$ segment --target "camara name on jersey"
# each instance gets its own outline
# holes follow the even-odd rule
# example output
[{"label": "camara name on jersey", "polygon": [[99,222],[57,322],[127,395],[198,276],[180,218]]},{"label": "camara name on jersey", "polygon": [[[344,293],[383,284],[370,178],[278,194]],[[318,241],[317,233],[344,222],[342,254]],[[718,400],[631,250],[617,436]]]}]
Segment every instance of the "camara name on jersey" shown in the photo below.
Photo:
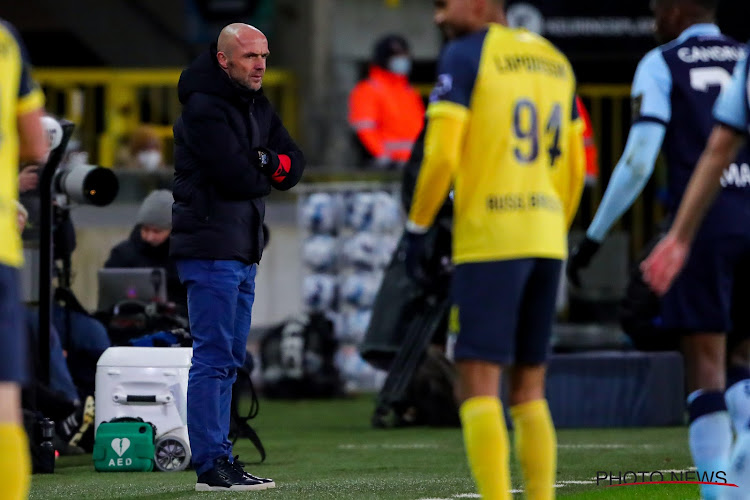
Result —
[{"label": "camara name on jersey", "polygon": [[743,188],[750,186],[750,167],[746,162],[739,165],[736,163],[732,163],[723,173],[720,181],[722,187],[733,186]]},{"label": "camara name on jersey", "polygon": [[722,46],[694,46],[690,47],[688,46],[678,49],[677,55],[683,62],[690,63],[721,61],[737,61],[742,58],[744,51],[741,47],[729,46],[726,45]]}]

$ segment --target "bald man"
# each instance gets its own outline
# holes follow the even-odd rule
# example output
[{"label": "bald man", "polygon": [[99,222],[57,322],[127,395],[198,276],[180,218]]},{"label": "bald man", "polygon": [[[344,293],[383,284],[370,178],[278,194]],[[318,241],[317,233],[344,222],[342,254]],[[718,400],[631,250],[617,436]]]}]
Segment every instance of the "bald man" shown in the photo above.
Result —
[{"label": "bald man", "polygon": [[175,149],[174,198],[170,256],[175,259],[180,279],[187,289],[190,326],[193,339],[193,357],[188,386],[187,416],[193,466],[198,476],[196,491],[240,491],[264,489],[276,486],[272,480],[255,477],[245,472],[233,456],[231,443],[228,438],[232,389],[238,368],[243,365],[255,291],[255,276],[264,246],[263,222],[265,210],[264,198],[274,189],[287,190],[297,184],[303,172],[305,161],[302,153],[287,132],[261,89],[269,52],[267,38],[253,26],[238,23],[226,26],[210,49],[200,56],[181,74],[177,91],[184,110],[174,125]]}]

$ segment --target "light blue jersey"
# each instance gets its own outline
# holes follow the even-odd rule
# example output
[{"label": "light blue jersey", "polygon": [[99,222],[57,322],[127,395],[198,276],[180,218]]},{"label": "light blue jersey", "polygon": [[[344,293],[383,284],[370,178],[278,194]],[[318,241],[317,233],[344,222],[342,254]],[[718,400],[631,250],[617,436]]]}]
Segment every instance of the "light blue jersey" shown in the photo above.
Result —
[{"label": "light blue jersey", "polygon": [[[673,212],[679,204],[690,177],[714,124],[712,109],[722,87],[730,82],[732,70],[744,54],[742,45],[720,33],[719,28],[713,24],[696,24],[685,30],[678,38],[647,53],[639,64],[634,77],[631,93],[633,112],[633,122],[623,154],[615,168],[597,213],[587,232],[589,239],[602,242],[611,227],[632,204],[645,186],[653,172],[655,163],[660,151],[664,152],[668,169],[668,211]],[[745,189],[747,185],[726,185],[726,189]]]},{"label": "light blue jersey", "polygon": [[720,123],[745,134],[750,132],[750,122],[748,122],[748,113],[750,97],[750,87],[748,84],[748,71],[750,71],[747,54],[736,65],[733,73],[731,82],[723,89],[714,107],[714,118]]}]

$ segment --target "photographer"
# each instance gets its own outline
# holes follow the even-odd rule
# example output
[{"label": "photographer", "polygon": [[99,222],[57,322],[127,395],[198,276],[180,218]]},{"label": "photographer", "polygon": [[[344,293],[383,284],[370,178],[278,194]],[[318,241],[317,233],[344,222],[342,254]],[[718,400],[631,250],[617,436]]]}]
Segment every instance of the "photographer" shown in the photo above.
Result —
[{"label": "photographer", "polygon": [[[62,269],[57,271],[58,287],[55,291],[55,301],[53,305],[50,344],[51,353],[50,366],[52,375],[63,373],[67,369],[59,365],[60,358],[53,347],[56,342],[66,354],[67,365],[80,397],[85,397],[94,393],[94,383],[96,362],[101,354],[111,345],[104,326],[88,314],[68,288],[70,277],[70,258],[76,246],[75,232],[67,207],[61,207],[55,204],[53,212],[53,257],[55,261],[62,261]],[[22,237],[24,242],[35,246],[40,239],[41,209],[41,199],[39,185],[40,166],[35,165],[26,165],[19,175],[20,202],[28,212],[28,216]],[[50,116],[43,116],[41,120],[48,139],[47,148],[51,150],[58,146],[62,131],[57,120]],[[27,306],[27,323],[32,342],[36,343],[39,331],[38,308],[34,306]],[[50,382],[50,388],[61,390],[72,397],[72,392],[66,383],[54,377]]]},{"label": "photographer", "polygon": [[185,288],[180,282],[174,261],[169,259],[169,239],[172,228],[172,212],[173,196],[171,190],[153,190],[143,201],[138,211],[135,225],[128,239],[119,243],[112,249],[108,258],[104,265],[105,268],[140,268],[159,267],[165,269],[167,282],[167,296],[169,301],[185,308],[187,307],[187,293]]},{"label": "photographer", "polygon": [[[29,242],[33,243],[38,241],[40,237],[41,201],[39,187],[39,180],[43,164],[24,164],[18,176],[19,200],[21,204],[27,211],[27,219],[22,234],[23,243]],[[66,253],[72,253],[76,246],[75,231],[66,211],[60,210],[55,210],[56,218],[53,235],[55,251],[55,259],[62,259]],[[62,130],[57,120],[51,116],[45,114],[41,120],[47,139],[47,154],[58,145],[62,134]]]}]

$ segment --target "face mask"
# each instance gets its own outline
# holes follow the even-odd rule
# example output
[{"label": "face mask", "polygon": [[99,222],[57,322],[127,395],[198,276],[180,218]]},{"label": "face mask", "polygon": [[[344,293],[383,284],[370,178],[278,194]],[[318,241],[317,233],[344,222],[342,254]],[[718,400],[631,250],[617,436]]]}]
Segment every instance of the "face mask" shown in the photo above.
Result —
[{"label": "face mask", "polygon": [[396,56],[390,58],[388,64],[388,69],[392,72],[401,75],[405,76],[409,74],[411,69],[411,60],[408,56],[404,55]]},{"label": "face mask", "polygon": [[162,158],[161,153],[157,150],[145,150],[137,153],[137,160],[140,165],[147,171],[153,171],[158,169],[161,164]]}]

